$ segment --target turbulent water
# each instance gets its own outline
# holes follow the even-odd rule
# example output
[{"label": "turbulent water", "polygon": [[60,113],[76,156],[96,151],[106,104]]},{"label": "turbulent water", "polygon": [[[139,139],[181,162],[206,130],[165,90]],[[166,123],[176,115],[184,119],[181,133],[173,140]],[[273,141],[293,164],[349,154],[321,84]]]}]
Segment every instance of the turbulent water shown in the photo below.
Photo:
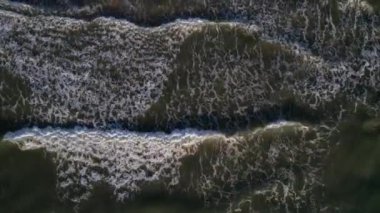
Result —
[{"label": "turbulent water", "polygon": [[235,212],[272,211],[332,211],[338,209],[326,204],[325,163],[339,141],[334,141],[341,122],[364,111],[371,117],[377,117],[380,107],[380,4],[375,0],[364,1],[358,0],[166,0],[107,0],[85,1],[58,0],[44,1],[22,0],[16,1],[0,0],[0,132],[5,133],[3,140],[17,144],[21,150],[45,149],[51,155],[57,171],[56,187],[59,199],[79,203],[89,198],[94,188],[100,181],[112,187],[112,193],[119,202],[127,202],[147,193],[152,188],[171,194],[180,194],[201,199],[206,207],[220,207],[219,211]]},{"label": "turbulent water", "polygon": [[[5,140],[18,141],[22,142],[21,149],[27,149],[46,148],[47,151],[57,153],[56,160],[59,162],[58,167],[60,183],[59,184],[63,191],[67,193],[74,191],[68,189],[80,186],[88,190],[92,184],[98,181],[104,180],[113,185],[120,199],[128,198],[130,194],[139,190],[139,185],[146,182],[156,181],[165,178],[170,178],[169,185],[173,185],[178,184],[179,168],[179,158],[186,156],[186,148],[189,149],[206,138],[223,137],[219,134],[206,132],[186,131],[179,131],[169,135],[162,133],[137,133],[118,130],[108,131],[100,131],[77,128],[73,130],[50,129],[27,129],[5,135]],[[65,195],[71,198],[75,198],[73,196]]]},{"label": "turbulent water", "polygon": [[[1,66],[4,79],[15,78],[20,79],[20,84],[3,83],[1,89],[5,93],[2,98],[4,117],[16,123],[51,124],[79,123],[89,126],[103,127],[112,124],[121,124],[132,129],[159,129],[168,130],[178,127],[227,128],[246,126],[258,120],[276,119],[287,113],[284,109],[288,104],[311,110],[304,116],[327,109],[335,114],[340,110],[336,103],[338,99],[344,106],[372,102],[376,105],[379,86],[379,42],[378,15],[372,15],[365,9],[355,9],[347,3],[336,2],[338,19],[333,21],[332,9],[325,11],[332,6],[326,3],[314,8],[316,3],[305,4],[300,8],[288,5],[287,10],[292,14],[283,18],[282,11],[261,12],[248,22],[215,22],[203,20],[179,20],[156,27],[140,27],[124,19],[98,18],[89,21],[51,16],[28,16],[8,10],[1,10]],[[9,90],[18,90],[17,98],[5,92]]]},{"label": "turbulent water", "polygon": [[[251,131],[229,136],[215,132],[188,130],[175,131],[170,134],[160,133],[140,133],[117,130],[103,131],[79,128],[68,130],[54,128],[42,129],[24,129],[14,133],[7,133],[3,139],[18,143],[22,150],[44,148],[49,152],[54,153],[54,159],[57,164],[58,178],[58,186],[63,197],[69,198],[76,202],[87,197],[90,190],[95,183],[103,181],[114,187],[114,192],[119,200],[125,200],[140,192],[144,186],[153,182],[159,182],[169,191],[180,190],[193,192],[203,196],[209,202],[217,202],[225,199],[229,200],[239,195],[233,192],[238,184],[245,187],[247,191],[251,188],[253,194],[263,194],[268,199],[272,199],[280,205],[298,205],[300,209],[307,204],[306,196],[311,196],[309,191],[320,186],[319,179],[320,159],[326,151],[326,145],[317,133],[315,128],[298,123],[286,122],[281,122]],[[295,165],[298,169],[292,168]]]}]

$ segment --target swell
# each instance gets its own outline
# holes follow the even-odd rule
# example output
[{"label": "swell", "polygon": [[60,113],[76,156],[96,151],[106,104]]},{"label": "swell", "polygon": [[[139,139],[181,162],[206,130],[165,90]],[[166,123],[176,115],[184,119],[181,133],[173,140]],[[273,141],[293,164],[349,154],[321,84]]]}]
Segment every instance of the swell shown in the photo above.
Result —
[{"label": "swell", "polygon": [[[260,23],[216,22],[201,20],[181,20],[154,28],[140,27],[127,21],[101,17],[89,22],[81,20],[51,16],[29,17],[4,10],[0,11],[2,27],[0,34],[1,38],[0,61],[2,83],[0,98],[2,102],[1,120],[10,124],[1,131],[7,131],[11,126],[36,125],[54,125],[63,126],[71,124],[105,128],[119,126],[134,130],[150,131],[159,130],[171,131],[176,128],[192,128],[231,130],[242,129],[255,125],[288,118],[312,123],[322,120],[326,122],[334,121],[363,105],[375,114],[379,108],[379,66],[378,15],[370,16],[365,9],[352,10],[348,7],[341,11],[339,22],[331,22],[331,11],[321,11],[318,19],[311,19],[317,11],[308,8],[298,21],[300,10],[285,18],[288,22],[265,22],[265,17]],[[20,91],[17,100],[10,97],[8,91]],[[352,34],[351,25],[356,25],[357,33]],[[20,83],[15,84],[9,79],[16,79]],[[360,14],[354,19],[350,19],[353,14]]]},{"label": "swell", "polygon": [[253,1],[249,0],[241,0],[235,1],[229,0],[221,2],[216,0],[174,0],[170,1],[164,0],[157,1],[147,0],[140,1],[132,0],[107,0],[85,1],[73,1],[49,0],[43,1],[17,0],[11,1],[7,0],[2,2],[0,6],[5,9],[28,15],[51,15],[83,19],[87,20],[103,16],[126,19],[136,24],[143,26],[156,26],[171,22],[179,18],[202,18],[212,20],[230,20],[251,21],[256,19],[256,16],[269,15],[280,13],[283,15],[291,13],[304,6],[319,7],[323,10],[331,10],[333,22],[339,20],[339,7],[343,6],[362,7],[363,9],[378,12],[379,7],[375,1],[365,1],[357,2],[341,0],[325,1],[306,1],[302,0],[296,1],[285,1],[279,0],[267,1],[257,0]]},{"label": "swell", "polygon": [[[207,205],[225,205],[229,212],[242,211],[251,212],[265,206],[283,211],[323,210],[324,185],[321,181],[325,157],[330,150],[329,140],[336,123],[358,112],[373,116],[379,114],[380,104],[379,17],[377,7],[371,7],[363,1],[326,1],[228,1],[218,4],[213,1],[205,1],[216,6],[204,5],[198,10],[198,4],[173,9],[161,8],[146,15],[143,7],[136,10],[132,7],[120,8],[121,19],[98,17],[108,13],[103,4],[91,8],[81,5],[56,5],[31,6],[0,1],[0,122],[2,132],[29,126],[54,126],[54,128],[32,128],[6,134],[5,138],[25,150],[41,148],[52,154],[57,167],[59,197],[76,202],[87,199],[95,184],[102,182],[112,186],[112,193],[120,200],[128,200],[157,188],[167,193],[195,196]],[[211,20],[191,19],[173,21],[176,17],[206,17]],[[279,120],[290,120],[303,122],[283,122],[264,125]],[[118,16],[113,9],[110,14]],[[167,24],[161,17],[171,21]],[[166,131],[172,134],[156,132]]]},{"label": "swell", "polygon": [[298,205],[297,209],[307,205],[308,196],[315,196],[311,191],[321,186],[317,181],[322,177],[319,171],[321,161],[327,153],[324,134],[318,127],[306,126],[299,123],[289,122],[281,122],[230,136],[226,136],[222,133],[206,131],[184,130],[175,131],[171,134],[159,133],[139,133],[120,130],[101,131],[81,128],[69,129],[50,128],[42,129],[37,128],[20,130],[16,132],[6,134],[3,139],[16,144],[23,150],[44,149],[53,156],[57,169],[57,187],[60,197],[66,199],[77,202],[87,199],[92,188],[100,182],[110,185],[117,199],[125,202],[140,194],[149,193],[151,185],[154,189],[160,189],[167,193],[186,194],[191,197],[197,197],[204,200],[206,205],[215,205],[223,203],[231,203],[240,196],[242,192],[261,193],[266,189],[265,197],[276,206]]},{"label": "swell", "polygon": [[266,8],[270,9],[276,6],[286,6],[287,9],[291,10],[295,8],[296,2],[285,3],[281,1],[270,1],[272,2],[258,1],[253,2],[245,0],[233,1],[230,0],[221,2],[214,0],[208,0],[202,1],[196,0],[186,1],[182,0],[168,1],[159,1],[143,0],[143,1],[129,0],[69,1],[38,1],[21,0],[17,1],[6,1],[2,2],[1,8],[27,15],[51,15],[88,20],[103,16],[125,19],[138,25],[145,26],[157,26],[168,23],[180,18],[200,18],[212,20],[219,20],[233,21],[237,20],[244,21],[251,21],[255,16],[251,14],[257,14],[261,9]]},{"label": "swell", "polygon": [[[136,24],[141,26],[152,27],[161,25],[175,21],[177,19],[183,19],[200,18],[212,20],[227,20],[236,19],[236,14],[233,13],[233,9],[228,7],[232,4],[223,5],[216,2],[210,3],[195,1],[191,2],[187,1],[158,2],[142,1],[124,1],[117,0],[113,1],[106,1],[82,2],[74,1],[58,2],[49,2],[45,3],[26,1],[7,1],[2,3],[1,7],[10,11],[14,11],[22,14],[32,16],[39,15],[52,15],[85,20],[89,21],[99,17],[111,17],[119,19],[125,19]],[[244,21],[243,16],[239,20]]]}]

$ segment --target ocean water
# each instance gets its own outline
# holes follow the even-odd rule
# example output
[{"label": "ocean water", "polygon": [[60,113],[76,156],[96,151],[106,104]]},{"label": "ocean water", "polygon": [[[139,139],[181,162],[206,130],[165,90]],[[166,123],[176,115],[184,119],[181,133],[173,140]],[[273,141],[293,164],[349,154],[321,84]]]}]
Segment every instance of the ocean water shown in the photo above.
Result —
[{"label": "ocean water", "polygon": [[[41,129],[37,128],[27,129],[7,133],[3,139],[17,145],[23,151],[43,149],[51,155],[57,171],[57,190],[60,197],[67,198],[74,203],[79,203],[91,196],[91,192],[100,182],[112,187],[112,193],[117,201],[125,202],[136,197],[151,193],[180,194],[185,197],[197,197],[204,200],[207,206],[222,206],[232,212],[239,208],[254,209],[257,204],[251,203],[255,196],[260,196],[273,202],[280,209],[305,208],[310,197],[315,195],[311,191],[320,187],[321,174],[318,170],[321,166],[320,161],[327,151],[325,142],[314,127],[308,126],[293,122],[280,122],[250,131],[238,133],[228,136],[220,132],[187,130],[176,130],[169,134],[156,132],[152,133],[142,133],[119,130],[98,130],[79,128],[70,129],[50,128]],[[159,192],[149,192],[154,186]],[[234,199],[241,199],[240,203],[234,203]]]},{"label": "ocean water", "polygon": [[377,212],[380,208],[379,158],[380,60],[380,4],[375,0],[228,0],[224,1],[208,0],[128,0],[64,1],[0,0],[0,212],[254,212]]}]

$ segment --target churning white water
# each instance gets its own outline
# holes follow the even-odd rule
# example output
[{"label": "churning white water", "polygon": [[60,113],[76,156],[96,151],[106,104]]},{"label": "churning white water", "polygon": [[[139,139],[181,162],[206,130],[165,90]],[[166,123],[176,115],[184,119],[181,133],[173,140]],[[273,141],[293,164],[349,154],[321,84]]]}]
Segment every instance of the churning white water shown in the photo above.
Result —
[{"label": "churning white water", "polygon": [[[93,184],[101,181],[115,187],[115,193],[120,200],[128,199],[140,190],[141,186],[150,182],[159,181],[164,181],[167,187],[176,186],[179,182],[181,161],[184,157],[194,155],[201,144],[207,141],[213,143],[221,143],[226,144],[220,154],[220,162],[208,162],[225,167],[221,161],[228,158],[243,158],[249,148],[246,143],[246,150],[240,150],[236,147],[244,145],[242,136],[237,135],[227,136],[222,133],[213,131],[200,131],[192,129],[176,130],[169,134],[161,132],[144,133],[121,130],[100,130],[78,127],[71,129],[54,128],[50,127],[44,129],[36,128],[28,128],[6,134],[3,139],[18,144],[22,150],[26,150],[43,148],[54,156],[54,160],[57,165],[58,179],[58,188],[62,196],[78,202],[88,196]],[[282,121],[278,123],[271,124],[263,128],[259,128],[249,133],[257,140],[257,144],[261,143],[258,136],[266,132],[275,135],[279,132],[285,132],[287,128],[300,133],[300,138],[312,129],[299,123]],[[275,145],[269,150],[269,154],[273,159],[269,161],[274,163],[282,149]],[[235,170],[245,163],[250,164],[251,162],[236,163]],[[214,174],[206,181],[210,182],[214,175],[219,176],[221,174]],[[283,147],[287,144],[278,144]],[[286,139],[286,135],[280,137]],[[209,149],[211,156],[213,151]],[[260,153],[251,153],[258,155]]]}]

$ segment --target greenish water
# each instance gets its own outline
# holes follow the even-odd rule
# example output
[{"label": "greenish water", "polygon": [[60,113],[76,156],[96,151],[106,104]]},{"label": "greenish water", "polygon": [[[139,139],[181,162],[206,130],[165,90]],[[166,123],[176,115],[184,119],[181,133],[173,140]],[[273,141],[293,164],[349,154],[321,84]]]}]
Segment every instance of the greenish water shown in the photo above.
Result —
[{"label": "greenish water", "polygon": [[377,13],[380,11],[380,1],[376,0],[368,0],[367,2],[374,8]]},{"label": "greenish water", "polygon": [[365,119],[366,115],[361,118],[354,118],[347,122],[343,122],[339,128],[340,134],[337,135],[340,144],[334,148],[328,161],[326,172],[326,181],[328,192],[329,201],[341,207],[341,212],[379,212],[380,208],[380,118],[369,118]]},{"label": "greenish water", "polygon": [[53,209],[61,210],[65,212],[63,208],[61,208],[57,198],[55,189],[56,175],[55,166],[47,153],[42,150],[27,151],[23,152],[14,144],[2,141],[0,144],[0,205],[1,212],[16,212],[14,213],[29,212],[35,213],[42,212],[49,212]]}]

